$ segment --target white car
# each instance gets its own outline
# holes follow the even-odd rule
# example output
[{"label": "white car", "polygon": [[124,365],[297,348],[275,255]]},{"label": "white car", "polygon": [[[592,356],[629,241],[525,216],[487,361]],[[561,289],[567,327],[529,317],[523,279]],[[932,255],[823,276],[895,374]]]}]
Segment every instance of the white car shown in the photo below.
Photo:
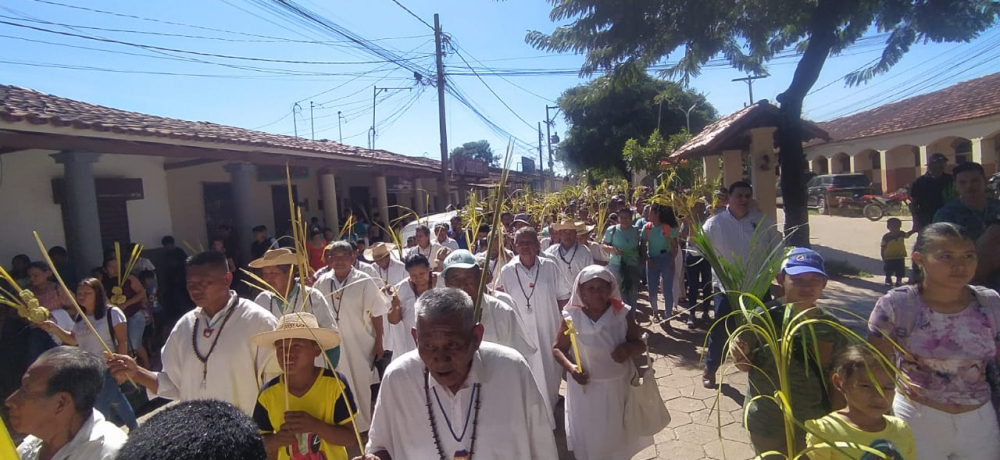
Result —
[{"label": "white car", "polygon": [[420,219],[409,223],[402,229],[401,234],[403,244],[411,237],[415,237],[416,228],[421,225],[426,225],[431,231],[431,236],[433,239],[434,233],[434,228],[437,224],[442,223],[450,224],[451,219],[457,215],[457,210],[448,212],[421,217]]}]

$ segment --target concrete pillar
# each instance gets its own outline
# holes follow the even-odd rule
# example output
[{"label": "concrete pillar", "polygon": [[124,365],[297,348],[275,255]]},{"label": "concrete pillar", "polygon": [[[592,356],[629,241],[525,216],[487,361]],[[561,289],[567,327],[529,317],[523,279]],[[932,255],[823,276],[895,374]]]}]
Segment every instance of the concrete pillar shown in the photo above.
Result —
[{"label": "concrete pillar", "polygon": [[[235,232],[240,246],[238,253],[244,255],[244,259],[248,257],[251,244],[253,240],[252,230],[254,226],[262,224],[254,209],[253,185],[255,181],[255,165],[247,163],[233,163],[225,166],[225,170],[230,174],[232,186],[236,224]],[[237,261],[238,266],[249,262],[249,260]],[[270,232],[276,229],[269,229]]]},{"label": "concrete pillar", "polygon": [[751,130],[750,163],[754,194],[761,211],[770,218],[772,222],[777,222],[776,213],[776,184],[777,180],[775,172],[777,160],[774,148],[774,134],[776,127],[762,127]]},{"label": "concrete pillar", "polygon": [[421,217],[425,216],[427,212],[427,192],[425,188],[423,179],[418,177],[414,181],[414,189],[415,207],[414,211]]},{"label": "concrete pillar", "polygon": [[878,150],[881,168],[880,170],[882,187],[884,192],[888,194],[889,188],[888,190],[890,178],[895,183],[894,177],[892,177],[893,171],[889,166],[888,159],[888,150]]},{"label": "concrete pillar", "polygon": [[333,172],[328,170],[323,170],[320,175],[320,191],[324,206],[323,212],[326,225],[333,229],[335,233],[339,232],[340,225],[339,218],[339,209],[336,188],[335,176]]},{"label": "concrete pillar", "polygon": [[103,253],[95,183],[93,171],[93,163],[97,162],[101,154],[96,153],[65,151],[51,155],[55,162],[64,166],[65,184],[66,214],[63,219],[68,219],[67,225],[66,244],[77,269],[85,270],[102,265]]},{"label": "concrete pillar", "polygon": [[727,187],[735,182],[743,179],[743,167],[742,162],[743,150],[725,150],[722,155],[723,181],[722,186]]},{"label": "concrete pillar", "polygon": [[996,138],[973,138],[971,141],[972,152],[971,153],[971,161],[979,163],[982,165],[987,175],[997,172]]},{"label": "concrete pillar", "polygon": [[[923,174],[927,172],[926,164],[928,163],[929,155],[934,152],[929,152],[929,149],[927,145],[918,145],[919,153],[919,160],[916,166],[917,169],[916,174],[918,176]],[[953,159],[951,164],[955,164],[954,163]],[[883,158],[883,165],[885,164]]]},{"label": "concrete pillar", "polygon": [[383,175],[379,175],[375,177],[376,185],[376,200],[378,205],[379,215],[379,219],[373,219],[373,222],[382,225],[383,223],[388,224],[389,220],[389,214],[387,190],[386,177]]},{"label": "concrete pillar", "polygon": [[719,155],[712,155],[710,156],[703,157],[703,165],[704,177],[706,181],[711,183],[719,179],[721,171],[720,170]]}]

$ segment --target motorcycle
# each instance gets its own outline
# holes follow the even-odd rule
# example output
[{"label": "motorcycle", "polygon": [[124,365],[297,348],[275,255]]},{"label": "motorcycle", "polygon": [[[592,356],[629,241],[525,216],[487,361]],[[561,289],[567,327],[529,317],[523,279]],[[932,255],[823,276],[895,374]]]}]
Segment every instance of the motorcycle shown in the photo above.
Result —
[{"label": "motorcycle", "polygon": [[865,195],[863,198],[866,202],[862,210],[863,215],[871,221],[878,221],[888,214],[898,214],[902,209],[903,205],[910,201],[910,197],[905,189],[901,189],[893,193],[885,196]]}]

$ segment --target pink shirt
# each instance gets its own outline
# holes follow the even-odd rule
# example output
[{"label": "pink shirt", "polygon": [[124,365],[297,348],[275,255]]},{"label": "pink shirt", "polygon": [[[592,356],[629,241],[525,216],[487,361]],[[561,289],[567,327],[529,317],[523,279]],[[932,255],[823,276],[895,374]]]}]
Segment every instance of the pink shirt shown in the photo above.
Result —
[{"label": "pink shirt", "polygon": [[[897,387],[906,395],[937,403],[960,405],[980,405],[990,401],[991,392],[985,376],[986,364],[997,357],[997,341],[988,319],[975,300],[961,312],[948,314],[934,312],[915,294],[904,296],[883,296],[876,304],[869,319],[869,332],[876,337],[887,337],[898,343],[907,353],[896,352],[893,362],[902,374]],[[906,317],[913,318],[912,324],[906,324],[906,320],[899,320]]]}]

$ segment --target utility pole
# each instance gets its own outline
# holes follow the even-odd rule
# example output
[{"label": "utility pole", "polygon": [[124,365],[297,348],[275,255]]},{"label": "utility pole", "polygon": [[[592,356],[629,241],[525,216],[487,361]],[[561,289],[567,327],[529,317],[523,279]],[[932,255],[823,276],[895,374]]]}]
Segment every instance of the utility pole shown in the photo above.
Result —
[{"label": "utility pole", "polygon": [[[542,145],[543,141],[543,137],[541,129],[541,122],[538,123],[538,140],[539,162],[539,169],[543,163],[543,150]],[[538,170],[539,176],[542,176],[542,170],[540,169]]]},{"label": "utility pole", "polygon": [[341,111],[338,111],[338,123],[339,141],[342,145],[343,143],[342,128],[341,124],[341,120],[345,119],[341,116]]},{"label": "utility pole", "polygon": [[314,117],[313,113],[314,105],[313,101],[310,101],[310,114],[311,136],[311,140],[315,141]]},{"label": "utility pole", "polygon": [[688,135],[691,135],[690,116],[691,111],[698,106],[698,102],[695,102],[690,108],[685,111],[686,117],[686,121],[687,131]]},{"label": "utility pole", "polygon": [[373,86],[373,103],[372,126],[369,131],[370,139],[370,149],[375,150],[375,140],[377,132],[376,127],[376,100],[377,96],[380,92],[394,90],[407,90],[412,91],[412,87],[381,87]]},{"label": "utility pole", "polygon": [[747,83],[749,91],[750,105],[754,105],[753,89],[752,91],[753,82],[754,80],[761,79],[769,77],[768,73],[763,75],[757,75],[753,76],[749,75],[746,77],[733,79],[732,82],[742,81]]},{"label": "utility pole", "polygon": [[443,57],[444,51],[442,43],[442,30],[439,20],[439,14],[435,13],[434,18],[434,27],[437,80],[436,84],[438,93],[439,123],[441,163],[441,170],[438,185],[438,191],[439,211],[444,209],[449,202],[451,181],[449,169],[445,107],[445,89],[446,79],[444,71]]},{"label": "utility pole", "polygon": [[298,137],[297,126],[297,118],[296,113],[301,113],[302,108],[297,101],[293,106],[292,110],[294,134],[296,138]]},{"label": "utility pole", "polygon": [[548,164],[549,166],[550,173],[554,175],[554,163],[553,159],[552,146],[553,138],[551,134],[551,127],[554,122],[550,115],[550,110],[555,109],[557,114],[559,110],[560,110],[558,106],[550,106],[546,105],[546,130],[549,160]]}]

